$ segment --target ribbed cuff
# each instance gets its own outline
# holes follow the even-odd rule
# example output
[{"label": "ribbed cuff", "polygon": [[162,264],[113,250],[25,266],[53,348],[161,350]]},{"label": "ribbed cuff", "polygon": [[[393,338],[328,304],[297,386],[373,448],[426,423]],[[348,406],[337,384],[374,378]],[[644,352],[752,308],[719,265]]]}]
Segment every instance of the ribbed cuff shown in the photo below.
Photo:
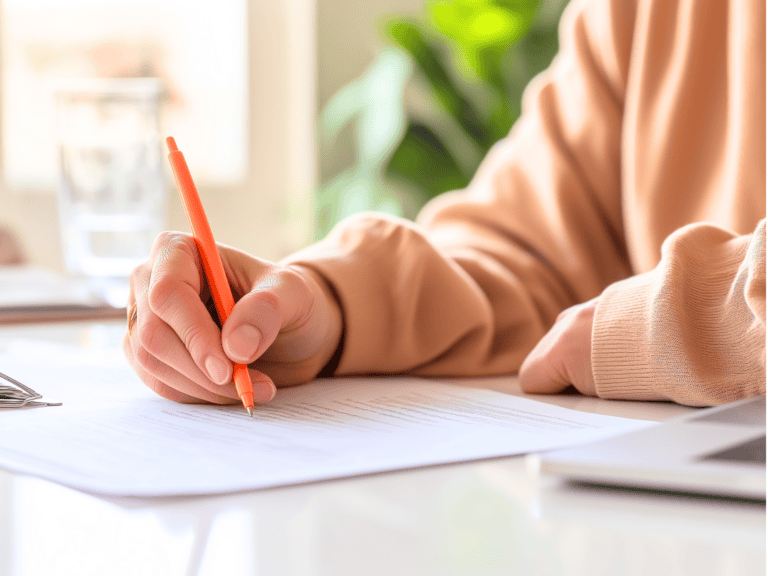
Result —
[{"label": "ribbed cuff", "polygon": [[652,343],[652,308],[654,284],[654,272],[647,272],[610,285],[600,296],[595,314],[592,333],[592,365],[597,395],[601,398],[643,400],[667,400],[656,387],[658,376],[654,370]]}]

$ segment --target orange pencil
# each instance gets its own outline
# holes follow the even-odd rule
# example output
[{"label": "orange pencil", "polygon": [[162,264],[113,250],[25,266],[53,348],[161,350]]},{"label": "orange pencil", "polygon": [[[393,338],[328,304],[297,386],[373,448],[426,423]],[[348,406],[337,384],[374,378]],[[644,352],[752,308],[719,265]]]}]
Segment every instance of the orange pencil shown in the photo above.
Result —
[{"label": "orange pencil", "polygon": [[[166,141],[170,152],[168,156],[175,178],[178,190],[182,199],[195,242],[197,246],[219,319],[223,325],[234,307],[234,300],[209,223],[190,173],[183,155],[178,149],[173,137],[167,137]],[[253,416],[253,387],[246,364],[234,364],[233,378],[238,395],[250,416]]]}]

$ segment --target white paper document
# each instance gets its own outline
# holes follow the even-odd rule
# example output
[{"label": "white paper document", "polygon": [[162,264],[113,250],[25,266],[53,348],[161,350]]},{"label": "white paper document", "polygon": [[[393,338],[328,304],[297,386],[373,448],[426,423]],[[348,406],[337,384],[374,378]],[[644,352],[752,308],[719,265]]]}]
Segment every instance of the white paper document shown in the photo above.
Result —
[{"label": "white paper document", "polygon": [[272,403],[257,407],[251,419],[241,406],[180,405],[161,398],[146,388],[117,352],[100,353],[42,345],[0,355],[0,370],[64,404],[56,407],[0,411],[0,467],[32,475],[92,493],[116,497],[144,497],[224,493],[400,469],[510,455],[574,445],[650,425],[654,423],[574,411],[497,392],[454,385],[449,382],[413,378],[331,379],[279,391]]}]

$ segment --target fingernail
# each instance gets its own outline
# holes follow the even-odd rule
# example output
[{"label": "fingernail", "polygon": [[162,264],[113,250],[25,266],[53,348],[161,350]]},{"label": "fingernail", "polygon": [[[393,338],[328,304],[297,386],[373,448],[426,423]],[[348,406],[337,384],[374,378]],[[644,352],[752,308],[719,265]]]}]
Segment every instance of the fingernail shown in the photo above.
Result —
[{"label": "fingernail", "polygon": [[255,327],[249,324],[243,324],[231,333],[225,344],[229,356],[235,360],[246,362],[251,359],[259,346],[262,338],[260,331]]},{"label": "fingernail", "polygon": [[204,364],[211,380],[219,384],[225,384],[229,382],[229,369],[226,363],[222,360],[214,356],[208,356],[204,362]]}]

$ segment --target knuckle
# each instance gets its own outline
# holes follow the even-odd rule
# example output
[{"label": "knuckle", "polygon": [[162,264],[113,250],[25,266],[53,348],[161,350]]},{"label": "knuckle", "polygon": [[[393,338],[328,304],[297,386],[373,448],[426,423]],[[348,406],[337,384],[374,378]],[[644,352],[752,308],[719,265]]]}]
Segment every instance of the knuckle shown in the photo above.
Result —
[{"label": "knuckle", "polygon": [[172,232],[164,231],[158,234],[155,238],[150,252],[150,261],[156,258],[158,254],[162,253],[166,248],[171,240]]},{"label": "knuckle", "polygon": [[157,314],[161,314],[171,306],[172,298],[177,287],[177,282],[171,276],[165,275],[153,281],[147,295],[147,299],[150,309]]},{"label": "knuckle", "polygon": [[176,231],[165,231],[160,233],[156,239],[153,249],[158,255],[158,257],[166,259],[175,252],[181,252],[192,255],[196,253],[194,241],[190,235]]},{"label": "knuckle", "polygon": [[138,265],[132,269],[129,275],[129,280],[130,286],[134,287],[143,286],[146,284],[146,279],[148,275],[147,263],[143,263]]},{"label": "knuckle", "polygon": [[283,274],[284,282],[289,289],[299,293],[311,293],[310,280],[306,275],[298,270],[289,267],[284,269]]},{"label": "knuckle", "polygon": [[163,333],[164,323],[158,318],[154,316],[148,318],[137,327],[138,339],[141,347],[154,356],[162,355],[165,351],[167,346],[164,342]]},{"label": "knuckle", "polygon": [[268,308],[271,313],[279,314],[280,308],[281,307],[280,298],[274,292],[270,291],[260,292],[258,296],[258,299],[260,306]]},{"label": "knuckle", "polygon": [[194,241],[190,236],[180,232],[165,231],[160,233],[155,240],[152,251],[151,261],[157,264],[162,264],[172,259],[180,253],[194,258],[196,251]]},{"label": "knuckle", "polygon": [[152,369],[154,358],[150,352],[145,348],[141,347],[135,351],[134,356],[136,363],[143,369],[148,371]]},{"label": "knuckle", "polygon": [[205,343],[205,337],[203,332],[200,327],[190,324],[184,334],[182,339],[188,351],[194,356],[197,352],[206,348]]},{"label": "knuckle", "polygon": [[158,314],[164,315],[169,313],[178,305],[183,296],[183,289],[188,287],[197,292],[200,290],[199,281],[200,273],[198,268],[197,253],[191,239],[178,233],[168,233],[175,234],[175,239],[170,243],[159,253],[155,257],[147,284],[147,296],[149,307]]},{"label": "knuckle", "polygon": [[249,297],[251,300],[251,305],[256,305],[263,312],[265,308],[270,313],[279,314],[281,305],[280,298],[277,293],[278,287],[282,281],[281,274],[275,271],[271,271],[268,275],[261,279],[252,291]]},{"label": "knuckle", "polygon": [[282,269],[280,273],[283,278],[284,282],[292,286],[301,286],[306,284],[306,281],[302,273],[293,268],[287,267]]},{"label": "knuckle", "polygon": [[276,289],[280,283],[284,272],[273,267],[271,267],[264,271],[255,287],[255,290],[262,292],[270,291]]},{"label": "knuckle", "polygon": [[179,242],[181,237],[183,237],[182,233],[171,231],[161,231],[156,237],[153,246],[153,250],[163,250],[172,245]]}]

